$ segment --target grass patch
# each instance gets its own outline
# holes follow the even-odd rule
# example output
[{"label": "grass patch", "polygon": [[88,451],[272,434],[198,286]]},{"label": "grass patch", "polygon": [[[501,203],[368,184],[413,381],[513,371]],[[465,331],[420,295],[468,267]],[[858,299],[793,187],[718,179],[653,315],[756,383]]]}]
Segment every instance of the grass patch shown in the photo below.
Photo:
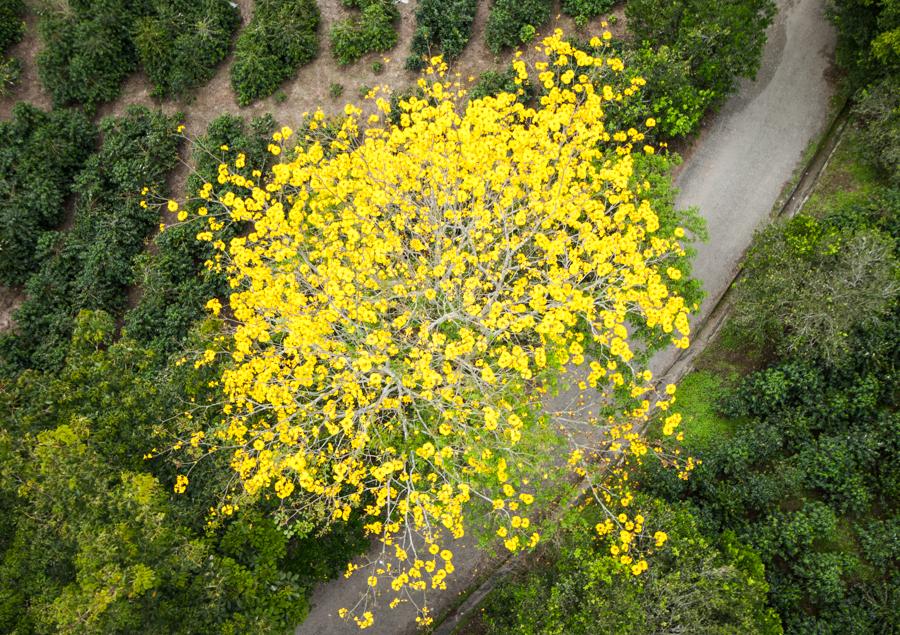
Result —
[{"label": "grass patch", "polygon": [[841,197],[861,195],[879,186],[879,179],[875,169],[863,160],[866,147],[861,134],[850,123],[828,164],[819,177],[803,210],[807,214],[818,217],[834,207]]},{"label": "grass patch", "polygon": [[721,395],[728,389],[730,382],[727,378],[709,371],[694,371],[685,377],[678,387],[676,407],[683,417],[682,426],[685,447],[692,450],[701,450],[709,447],[717,437],[730,437],[735,430],[736,422],[721,416],[716,411],[715,404]]}]

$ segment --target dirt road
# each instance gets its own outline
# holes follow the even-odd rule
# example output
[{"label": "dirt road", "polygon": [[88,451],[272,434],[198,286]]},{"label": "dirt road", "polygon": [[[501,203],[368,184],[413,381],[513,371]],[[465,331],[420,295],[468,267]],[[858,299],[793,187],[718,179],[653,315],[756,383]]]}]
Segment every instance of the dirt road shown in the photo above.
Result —
[{"label": "dirt road", "polygon": [[[835,34],[824,16],[824,3],[820,0],[781,0],[757,80],[743,83],[737,95],[729,101],[696,141],[676,181],[681,191],[678,201],[680,207],[697,206],[708,222],[709,242],[699,246],[694,271],[703,282],[708,296],[695,320],[702,320],[729,285],[740,260],[751,241],[755,230],[767,221],[780,194],[804,158],[805,150],[827,127],[834,87],[829,79]],[[341,579],[319,586],[312,598],[313,609],[305,622],[296,631],[297,635],[335,635],[358,632],[356,628],[337,619],[338,608],[354,605],[366,582],[362,577]],[[456,572],[448,582],[448,591],[433,598],[433,611],[438,615],[492,571],[492,561],[464,540],[453,549]],[[415,611],[407,605],[393,610],[380,610],[374,626],[365,632],[380,635],[401,635],[415,631]],[[659,372],[668,368],[674,356],[665,351],[654,360],[653,367]]]}]

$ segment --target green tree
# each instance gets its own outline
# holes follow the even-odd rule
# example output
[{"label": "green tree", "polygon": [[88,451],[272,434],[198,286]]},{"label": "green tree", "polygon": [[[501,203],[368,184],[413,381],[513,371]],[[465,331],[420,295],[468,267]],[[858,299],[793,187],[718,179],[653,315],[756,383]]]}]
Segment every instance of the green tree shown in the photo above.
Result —
[{"label": "green tree", "polygon": [[900,266],[895,253],[896,245],[893,237],[876,228],[846,226],[843,215],[836,213],[820,221],[804,215],[766,229],[759,236],[746,259],[743,277],[737,288],[737,296],[732,326],[758,344],[772,341],[783,351],[804,358],[822,357],[831,364],[847,358],[855,330],[889,319],[889,312],[900,293]]},{"label": "green tree", "polygon": [[419,70],[424,67],[426,57],[441,53],[448,61],[459,57],[469,40],[477,6],[476,0],[420,0],[416,10],[416,28],[411,46],[411,52],[406,62],[406,67],[411,70]]},{"label": "green tree", "polygon": [[713,91],[716,99],[721,100],[733,90],[738,77],[754,77],[759,66],[766,39],[766,30],[776,12],[773,0],[740,0],[724,2],[712,2],[708,0],[688,0],[680,2],[671,2],[667,0],[630,0],[625,4],[628,28],[635,41],[656,47],[668,46],[689,65],[692,80],[697,89]]},{"label": "green tree", "polygon": [[490,49],[496,54],[500,53],[503,48],[517,46],[522,43],[523,30],[530,32],[533,38],[535,30],[545,24],[550,17],[552,3],[548,0],[493,0],[485,32],[485,38]]},{"label": "green tree", "polygon": [[73,110],[55,110],[48,113],[21,101],[14,106],[11,119],[0,123],[0,282],[7,285],[23,285],[38,265],[36,247],[43,233],[57,227],[63,220],[65,202],[73,186],[73,179],[94,147],[96,140],[96,128],[83,113]]}]

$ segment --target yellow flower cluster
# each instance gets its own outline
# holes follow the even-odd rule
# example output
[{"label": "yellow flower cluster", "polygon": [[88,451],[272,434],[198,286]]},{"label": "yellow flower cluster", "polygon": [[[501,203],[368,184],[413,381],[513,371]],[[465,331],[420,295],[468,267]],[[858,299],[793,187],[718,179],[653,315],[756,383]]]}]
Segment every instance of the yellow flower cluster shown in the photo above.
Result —
[{"label": "yellow flower cluster", "polygon": [[[644,80],[631,80],[623,91],[608,84],[622,73],[622,61],[574,49],[558,32],[541,43],[547,60],[535,66],[544,92],[533,108],[510,94],[471,100],[437,57],[419,84],[421,94],[398,102],[373,97],[375,112],[361,125],[362,110],[349,105],[337,124],[316,111],[306,125],[317,134],[292,146],[293,130],[276,132],[269,150],[278,160],[269,173],[241,174],[242,165],[221,165],[217,181],[251,189],[250,196],[217,195],[210,184],[201,191],[208,230],[197,235],[218,248],[209,266],[227,273],[233,292],[227,302],[235,324],[229,352],[233,363],[222,375],[228,419],[207,435],[232,451],[231,464],[248,496],[273,494],[298,513],[324,509],[329,518],[347,520],[356,509],[367,518],[366,530],[382,541],[384,558],[368,567],[371,590],[384,578],[397,597],[444,586],[453,569],[452,554],[442,543],[466,534],[472,507],[486,503],[497,533],[511,551],[535,545],[540,538],[524,511],[533,502],[517,454],[541,417],[541,383],[567,364],[582,364],[591,350],[590,387],[624,390],[640,403],[628,416],[646,418],[650,410],[650,373],[632,367],[631,324],[667,333],[678,346],[686,346],[688,306],[667,285],[675,261],[686,254],[675,235],[661,235],[659,219],[635,178],[633,152],[643,152],[643,132],[606,130],[604,104],[637,93]],[[214,236],[227,221],[252,223],[252,230],[225,245]],[[515,64],[519,84],[530,77],[524,61]],[[371,612],[356,617],[360,627],[372,625]],[[638,435],[621,432],[639,452]],[[207,307],[217,315],[223,306],[212,299]],[[198,363],[216,358],[211,350]]]}]

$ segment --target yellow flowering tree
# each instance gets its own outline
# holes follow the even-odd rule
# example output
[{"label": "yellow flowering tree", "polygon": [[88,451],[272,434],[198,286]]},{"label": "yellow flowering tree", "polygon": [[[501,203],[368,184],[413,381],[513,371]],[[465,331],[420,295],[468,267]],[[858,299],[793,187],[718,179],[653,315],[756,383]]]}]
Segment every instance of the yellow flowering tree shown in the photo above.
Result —
[{"label": "yellow flowering tree", "polygon": [[[361,628],[373,623],[371,599],[385,587],[396,601],[415,600],[426,624],[430,619],[420,597],[426,590],[442,588],[453,567],[452,543],[484,519],[511,552],[538,543],[533,509],[541,474],[554,455],[539,445],[541,431],[559,428],[573,439],[569,463],[583,474],[627,454],[638,456],[648,451],[636,431],[654,407],[668,408],[672,389],[657,394],[630,333],[649,332],[686,347],[688,305],[674,289],[683,268],[682,230],[662,232],[648,187],[635,173],[636,156],[655,152],[639,130],[615,131],[604,127],[604,106],[638,92],[643,80],[621,80],[622,63],[595,41],[593,52],[577,50],[557,33],[538,47],[545,57],[530,69],[520,57],[514,64],[519,84],[536,83],[543,91],[532,106],[513,93],[471,100],[437,57],[418,84],[420,95],[396,102],[373,95],[367,113],[350,105],[336,122],[314,112],[301,135],[282,129],[269,149],[279,160],[267,173],[247,172],[243,164],[221,165],[217,182],[249,189],[250,196],[216,195],[215,183],[204,186],[200,239],[213,241],[218,253],[208,266],[226,273],[233,291],[225,304],[213,298],[208,307],[232,326],[223,351],[208,350],[198,364],[224,353],[231,359],[221,378],[226,414],[221,425],[191,440],[229,453],[242,496],[281,498],[284,519],[319,517],[345,521],[355,512],[366,517],[365,530],[381,542],[381,554],[364,568],[371,593],[351,612]],[[551,398],[562,370],[578,366],[583,406]],[[620,522],[612,507],[629,505],[630,495],[599,482],[594,494],[610,511],[609,532]],[[251,229],[226,244],[215,237],[227,222],[246,223]],[[678,418],[668,417],[665,432],[672,434]]]}]

